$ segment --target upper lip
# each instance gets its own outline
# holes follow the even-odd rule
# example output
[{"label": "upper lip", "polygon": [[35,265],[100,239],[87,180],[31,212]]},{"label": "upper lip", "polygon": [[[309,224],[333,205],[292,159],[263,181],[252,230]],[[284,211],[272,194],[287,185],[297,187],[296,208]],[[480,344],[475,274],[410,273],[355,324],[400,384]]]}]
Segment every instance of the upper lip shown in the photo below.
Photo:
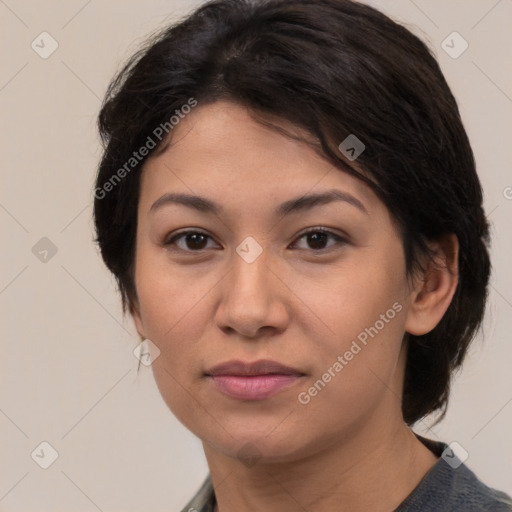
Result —
[{"label": "upper lip", "polygon": [[273,374],[282,375],[305,375],[297,369],[282,364],[272,360],[260,360],[252,362],[245,362],[238,360],[231,360],[217,365],[206,371],[206,375],[212,376],[225,375],[242,376],[265,375]]}]

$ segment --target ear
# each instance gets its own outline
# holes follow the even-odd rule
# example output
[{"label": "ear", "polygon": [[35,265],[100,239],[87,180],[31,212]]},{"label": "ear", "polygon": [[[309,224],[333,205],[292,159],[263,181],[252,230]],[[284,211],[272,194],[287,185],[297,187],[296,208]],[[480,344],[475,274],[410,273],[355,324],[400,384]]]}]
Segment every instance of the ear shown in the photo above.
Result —
[{"label": "ear", "polygon": [[455,234],[447,234],[428,244],[433,252],[433,259],[426,257],[424,263],[424,271],[414,278],[413,289],[410,296],[411,300],[405,326],[406,332],[417,336],[426,334],[435,328],[446,312],[451,302],[458,284],[458,266],[459,244]]}]

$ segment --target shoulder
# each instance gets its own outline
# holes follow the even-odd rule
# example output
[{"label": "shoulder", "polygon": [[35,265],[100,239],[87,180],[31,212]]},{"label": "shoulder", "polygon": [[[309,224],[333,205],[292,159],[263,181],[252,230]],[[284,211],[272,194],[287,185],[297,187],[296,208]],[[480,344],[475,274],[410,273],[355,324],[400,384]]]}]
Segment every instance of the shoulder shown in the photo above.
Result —
[{"label": "shoulder", "polygon": [[508,512],[512,511],[512,499],[505,493],[487,486],[466,466],[463,464],[455,470],[449,468],[453,473],[452,483],[451,487],[452,495],[453,510],[463,510],[469,512]]},{"label": "shoulder", "polygon": [[420,483],[396,510],[395,512],[486,512],[512,512],[512,499],[505,493],[487,486],[463,463],[455,455],[446,444],[429,441],[427,445],[440,457],[437,462],[425,476]]},{"label": "shoulder", "polygon": [[193,497],[181,511],[182,512],[213,512],[215,503],[215,497],[214,490],[210,475],[208,475],[197,492]]}]

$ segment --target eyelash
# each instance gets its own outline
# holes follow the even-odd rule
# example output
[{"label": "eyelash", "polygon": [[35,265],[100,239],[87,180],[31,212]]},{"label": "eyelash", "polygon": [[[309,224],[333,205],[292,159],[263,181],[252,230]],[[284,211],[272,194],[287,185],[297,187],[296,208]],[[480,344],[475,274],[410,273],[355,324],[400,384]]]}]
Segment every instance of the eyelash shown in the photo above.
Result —
[{"label": "eyelash", "polygon": [[[317,228],[311,228],[300,235],[293,244],[310,234],[321,233],[330,237],[336,241],[336,245],[343,245],[348,243],[347,239],[335,233],[324,228],[319,227]],[[175,245],[176,241],[186,237],[187,235],[196,234],[202,235],[210,239],[212,239],[207,233],[197,230],[189,230],[176,234],[164,242],[163,246],[169,247]],[[206,249],[193,250],[178,248],[172,248],[174,250],[191,253],[203,253]],[[320,253],[329,251],[333,246],[333,245],[320,249],[309,249],[313,252]],[[304,250],[309,250],[307,249],[301,249]]]}]

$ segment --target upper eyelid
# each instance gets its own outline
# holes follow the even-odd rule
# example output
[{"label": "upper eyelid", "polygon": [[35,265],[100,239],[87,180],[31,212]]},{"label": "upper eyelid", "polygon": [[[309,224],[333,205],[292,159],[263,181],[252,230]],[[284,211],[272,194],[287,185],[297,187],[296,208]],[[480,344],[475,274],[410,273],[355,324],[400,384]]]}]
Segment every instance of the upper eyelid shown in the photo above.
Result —
[{"label": "upper eyelid", "polygon": [[335,236],[335,237],[344,238],[348,238],[348,235],[347,235],[342,232],[342,234],[338,233],[334,231],[330,228],[319,226],[317,227],[308,228],[304,231],[303,231],[297,235],[298,238],[310,233],[322,232],[323,233]]},{"label": "upper eyelid", "polygon": [[193,228],[195,229],[187,229],[183,231],[178,232],[171,235],[166,236],[163,241],[164,245],[167,245],[171,243],[171,241],[174,241],[189,234],[200,234],[206,236],[211,239],[215,241],[214,237],[213,237],[208,233],[198,228]]}]

